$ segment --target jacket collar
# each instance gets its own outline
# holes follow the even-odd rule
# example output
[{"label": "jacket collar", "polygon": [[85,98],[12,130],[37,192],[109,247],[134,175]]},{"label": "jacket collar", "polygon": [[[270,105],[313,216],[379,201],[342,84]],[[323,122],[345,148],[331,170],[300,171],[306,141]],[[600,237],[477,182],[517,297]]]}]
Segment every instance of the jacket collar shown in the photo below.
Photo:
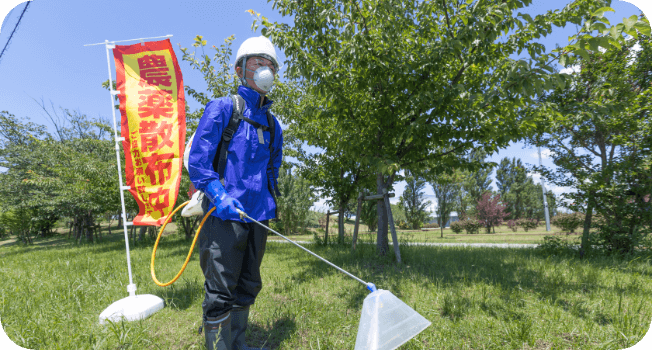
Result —
[{"label": "jacket collar", "polygon": [[250,88],[243,86],[238,86],[238,95],[242,96],[246,103],[246,105],[255,114],[260,111],[265,112],[272,104],[274,102],[265,96],[264,99],[263,106],[259,108],[261,95],[256,91]]}]

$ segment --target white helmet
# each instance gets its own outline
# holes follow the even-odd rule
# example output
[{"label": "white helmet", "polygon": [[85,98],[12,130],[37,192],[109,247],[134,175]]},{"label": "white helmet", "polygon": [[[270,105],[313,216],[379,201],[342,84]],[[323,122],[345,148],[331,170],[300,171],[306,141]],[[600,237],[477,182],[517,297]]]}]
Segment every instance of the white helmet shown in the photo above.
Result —
[{"label": "white helmet", "polygon": [[278,72],[279,66],[275,50],[273,45],[269,39],[263,36],[257,37],[252,37],[244,41],[241,45],[237,52],[236,61],[236,67],[241,59],[245,58],[252,56],[259,56],[270,60],[274,65],[276,73]]}]

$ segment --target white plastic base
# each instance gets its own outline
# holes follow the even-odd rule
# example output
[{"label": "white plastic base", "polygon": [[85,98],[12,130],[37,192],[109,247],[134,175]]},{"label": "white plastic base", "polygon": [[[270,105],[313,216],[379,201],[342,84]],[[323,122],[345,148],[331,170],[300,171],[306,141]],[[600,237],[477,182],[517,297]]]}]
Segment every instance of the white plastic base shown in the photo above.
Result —
[{"label": "white plastic base", "polygon": [[164,307],[164,302],[162,298],[150,294],[149,294],[131,296],[121,299],[113,303],[102,312],[99,317],[99,324],[105,324],[107,320],[114,322],[118,322],[123,318],[127,321],[135,321],[147,318]]}]

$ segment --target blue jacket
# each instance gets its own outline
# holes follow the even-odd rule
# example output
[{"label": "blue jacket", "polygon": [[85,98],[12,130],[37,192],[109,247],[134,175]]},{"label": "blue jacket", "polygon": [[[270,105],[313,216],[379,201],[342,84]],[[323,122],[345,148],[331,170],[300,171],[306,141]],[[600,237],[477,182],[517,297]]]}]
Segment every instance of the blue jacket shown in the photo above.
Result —
[{"label": "blue jacket", "polygon": [[[229,145],[224,177],[225,181],[224,187],[229,195],[240,202],[249,216],[259,221],[275,218],[276,205],[268,187],[268,178],[277,180],[282,159],[282,147],[283,141],[282,130],[275,116],[275,138],[273,148],[274,152],[271,156],[273,160],[273,169],[267,169],[270,159],[269,144],[271,135],[268,131],[262,132],[266,143],[260,145],[256,128],[244,120],[240,124]],[[190,180],[198,190],[205,192],[207,186],[214,181],[219,181],[219,177],[213,167],[213,163],[222,134],[232,116],[233,104],[231,97],[223,97],[207,103],[191,146],[188,164]],[[273,101],[269,100],[259,109],[261,95],[252,89],[240,85],[237,92],[246,101],[243,116],[268,127],[266,111],[270,108]],[[224,214],[223,218],[215,210],[212,215],[224,220],[243,221],[236,215]],[[215,206],[211,202],[209,210]]]}]

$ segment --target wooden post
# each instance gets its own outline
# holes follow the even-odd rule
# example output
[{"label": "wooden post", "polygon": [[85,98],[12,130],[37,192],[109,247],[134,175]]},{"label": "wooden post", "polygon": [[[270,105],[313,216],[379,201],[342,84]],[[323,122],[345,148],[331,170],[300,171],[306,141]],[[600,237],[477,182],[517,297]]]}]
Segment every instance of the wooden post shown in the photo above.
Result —
[{"label": "wooden post", "polygon": [[354,251],[356,249],[356,245],[358,233],[360,217],[362,201],[363,196],[362,192],[359,192],[357,209],[356,214],[356,219],[354,229],[352,243],[352,247]]},{"label": "wooden post", "polygon": [[386,206],[389,224],[391,230],[394,249],[398,264],[401,263],[401,259],[400,254],[399,245],[395,229],[389,198],[386,187],[383,190],[384,197],[384,201]]}]

